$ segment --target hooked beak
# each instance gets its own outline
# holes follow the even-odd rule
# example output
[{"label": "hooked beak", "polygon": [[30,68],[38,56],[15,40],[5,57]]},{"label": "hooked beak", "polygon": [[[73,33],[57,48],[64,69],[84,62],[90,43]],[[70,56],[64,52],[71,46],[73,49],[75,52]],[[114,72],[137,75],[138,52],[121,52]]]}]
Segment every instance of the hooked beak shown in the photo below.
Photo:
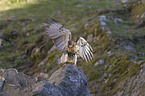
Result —
[{"label": "hooked beak", "polygon": [[73,47],[71,46],[73,45],[69,45],[69,48]]}]

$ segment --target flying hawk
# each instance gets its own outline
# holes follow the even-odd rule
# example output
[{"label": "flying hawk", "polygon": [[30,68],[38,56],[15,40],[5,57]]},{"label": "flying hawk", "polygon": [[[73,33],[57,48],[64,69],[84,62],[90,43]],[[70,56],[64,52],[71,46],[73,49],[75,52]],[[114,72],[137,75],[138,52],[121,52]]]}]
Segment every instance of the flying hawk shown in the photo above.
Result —
[{"label": "flying hawk", "polygon": [[64,52],[62,56],[61,57],[61,63],[71,62],[75,64],[76,66],[77,60],[77,56],[79,56],[86,60],[86,62],[90,61],[92,59],[93,55],[92,51],[93,51],[92,47],[90,45],[83,37],[79,37],[76,42],[72,41],[72,36],[70,31],[62,26],[62,25],[55,20],[53,19],[46,21],[43,25],[45,26],[43,26],[46,32],[53,41],[56,46],[57,50],[61,52]]}]

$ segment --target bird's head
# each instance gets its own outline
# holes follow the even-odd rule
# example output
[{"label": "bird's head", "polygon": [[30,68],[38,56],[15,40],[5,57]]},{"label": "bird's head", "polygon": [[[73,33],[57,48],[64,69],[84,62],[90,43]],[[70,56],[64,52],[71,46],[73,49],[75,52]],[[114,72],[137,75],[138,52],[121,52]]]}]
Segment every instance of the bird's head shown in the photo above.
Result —
[{"label": "bird's head", "polygon": [[70,39],[68,42],[68,47],[71,48],[73,47],[73,43]]}]

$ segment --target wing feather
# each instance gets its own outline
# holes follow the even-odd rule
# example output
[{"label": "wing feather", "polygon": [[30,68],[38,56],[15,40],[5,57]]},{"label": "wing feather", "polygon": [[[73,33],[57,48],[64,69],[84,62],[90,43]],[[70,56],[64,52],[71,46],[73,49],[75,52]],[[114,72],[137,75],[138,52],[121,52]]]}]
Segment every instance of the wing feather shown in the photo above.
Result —
[{"label": "wing feather", "polygon": [[77,44],[79,47],[79,53],[78,53],[82,58],[86,60],[86,62],[90,61],[93,57],[93,52],[92,54],[93,49],[92,48],[86,40],[82,37],[81,37],[77,40]]},{"label": "wing feather", "polygon": [[43,28],[44,27],[46,33],[48,34],[51,39],[53,39],[54,43],[55,44],[58,51],[63,52],[65,49],[68,43],[68,42],[71,38],[71,33],[68,29],[64,28],[61,24],[56,21],[52,19],[47,21],[43,24]]}]

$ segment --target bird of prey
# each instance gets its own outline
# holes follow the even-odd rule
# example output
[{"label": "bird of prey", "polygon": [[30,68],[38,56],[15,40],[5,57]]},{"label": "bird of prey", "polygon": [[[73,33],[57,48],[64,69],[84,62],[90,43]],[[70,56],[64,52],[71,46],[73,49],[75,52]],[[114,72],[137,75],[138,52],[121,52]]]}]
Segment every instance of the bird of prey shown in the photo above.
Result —
[{"label": "bird of prey", "polygon": [[67,29],[62,26],[64,25],[62,25],[57,21],[53,19],[49,19],[51,20],[45,21],[44,25],[43,23],[43,28],[44,28],[46,32],[53,41],[58,51],[63,52],[64,52],[62,56],[61,57],[61,63],[65,63],[69,62],[70,64],[70,62],[75,64],[76,66],[77,60],[77,56],[79,56],[86,60],[86,62],[90,61],[92,59],[93,55],[92,51],[93,51],[92,47],[90,45],[83,37],[79,37],[76,42],[72,41],[72,37],[71,32]]}]

